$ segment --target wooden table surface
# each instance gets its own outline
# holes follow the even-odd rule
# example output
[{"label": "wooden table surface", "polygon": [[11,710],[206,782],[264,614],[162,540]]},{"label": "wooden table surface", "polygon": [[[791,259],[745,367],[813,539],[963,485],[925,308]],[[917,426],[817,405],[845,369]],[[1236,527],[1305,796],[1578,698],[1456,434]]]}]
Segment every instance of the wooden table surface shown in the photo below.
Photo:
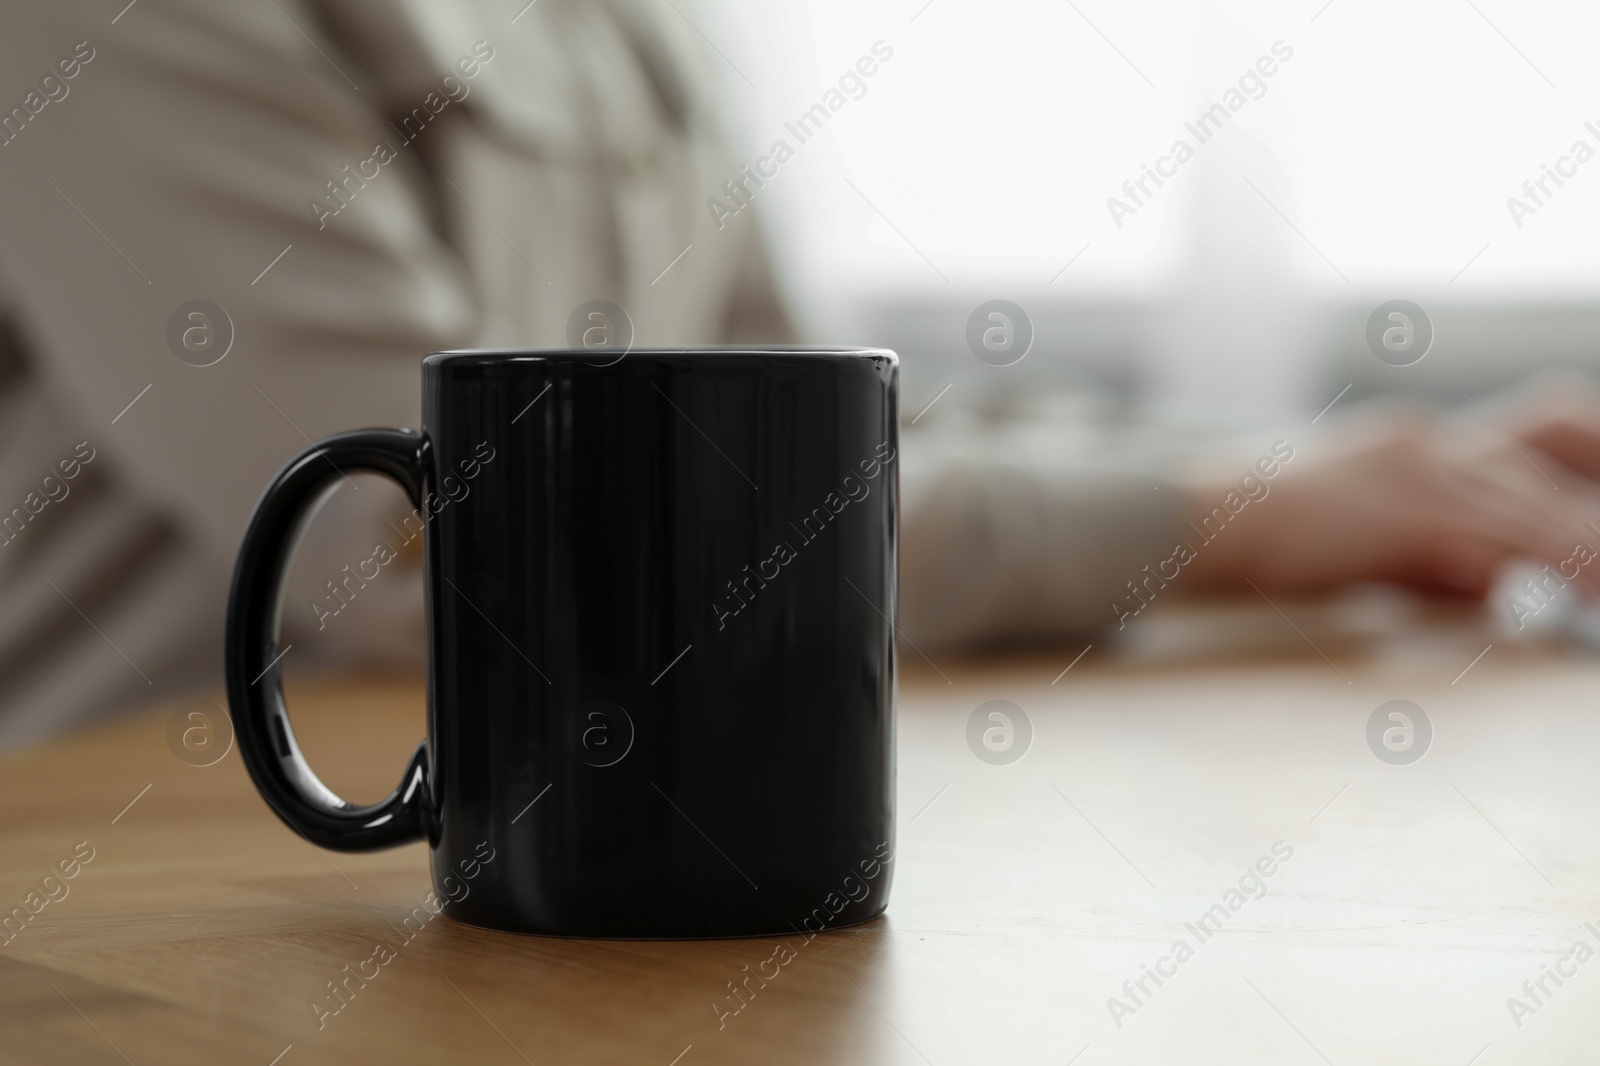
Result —
[{"label": "wooden table surface", "polygon": [[[899,722],[899,836],[890,912],[874,924],[791,942],[796,957],[736,1014],[718,1020],[731,982],[772,954],[777,941],[593,942],[501,935],[434,919],[320,1026],[309,1003],[361,962],[430,891],[422,846],[366,855],[325,854],[287,831],[253,792],[235,749],[209,767],[181,762],[168,742],[169,705],[0,761],[0,908],[57,895],[0,947],[0,1061],[24,1063],[624,1063],[659,1066],[717,1063],[1391,1063],[1448,1065],[1591,1062],[1600,1034],[1600,846],[1599,669],[1586,658],[1503,646],[1469,618],[1352,624],[1324,607],[1287,607],[1288,619],[1266,610],[1151,618],[1121,652],[1096,647],[1062,675],[1080,648],[991,662],[905,662]],[[333,685],[297,682],[289,697],[304,746],[324,779],[352,800],[385,794],[423,727],[421,688],[413,679]],[[1367,720],[1382,702],[1413,700],[1433,724],[1431,747],[1419,762],[1392,766],[1368,749]],[[1034,732],[1025,756],[1004,766],[980,761],[966,742],[968,716],[994,698],[1022,707]],[[1222,630],[1248,634],[1240,648],[1217,642]],[[44,881],[64,859],[74,878]]]}]

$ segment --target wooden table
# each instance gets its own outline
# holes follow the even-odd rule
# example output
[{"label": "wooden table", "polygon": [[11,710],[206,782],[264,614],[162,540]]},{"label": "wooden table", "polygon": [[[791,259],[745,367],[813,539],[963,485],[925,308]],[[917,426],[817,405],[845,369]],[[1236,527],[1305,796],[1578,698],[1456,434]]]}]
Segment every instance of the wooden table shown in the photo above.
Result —
[{"label": "wooden table", "polygon": [[[1122,652],[1096,647],[1062,675],[1079,648],[1006,661],[906,663],[901,703],[897,875],[887,919],[793,945],[798,958],[719,1029],[727,982],[772,953],[775,941],[591,942],[499,935],[435,919],[320,1029],[308,1002],[361,961],[430,890],[421,846],[368,855],[325,854],[289,833],[254,794],[235,750],[210,767],[185,764],[168,748],[168,706],[0,762],[0,907],[19,906],[81,841],[94,855],[0,951],[0,1061],[24,1063],[570,1063],[1081,1063],[1560,1063],[1592,1061],[1600,1034],[1600,961],[1562,957],[1577,940],[1600,949],[1599,671],[1591,660],[1503,647],[1469,617],[1421,622],[1413,615],[1353,625],[1333,608],[1286,608],[1296,627],[1265,607],[1199,617],[1154,613]],[[329,783],[355,801],[382,795],[423,727],[419,684],[392,679],[337,686],[298,683],[290,697],[304,746]],[[1373,709],[1396,697],[1424,707],[1435,734],[1421,761],[1393,766],[1370,751],[1365,734]],[[1003,766],[980,761],[965,739],[971,712],[993,698],[1023,707],[1035,734],[1024,758]],[[1570,974],[1534,1002],[1522,986],[1557,965]],[[1270,869],[1257,893],[1228,894],[1251,869]],[[1223,629],[1249,635],[1238,648],[1215,643]]]}]

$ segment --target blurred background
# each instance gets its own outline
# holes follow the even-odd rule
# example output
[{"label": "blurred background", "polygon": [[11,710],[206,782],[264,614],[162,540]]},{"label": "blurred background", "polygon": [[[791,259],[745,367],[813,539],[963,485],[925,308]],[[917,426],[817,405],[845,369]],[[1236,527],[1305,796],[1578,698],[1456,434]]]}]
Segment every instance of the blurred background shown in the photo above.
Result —
[{"label": "blurred background", "polygon": [[[261,485],[312,439],[356,426],[418,424],[418,357],[445,347],[574,344],[573,317],[597,297],[623,309],[637,344],[791,341],[888,346],[901,354],[905,448],[901,608],[906,634],[928,650],[964,654],[1019,642],[1080,643],[1118,618],[1133,580],[1277,440],[1307,455],[1227,547],[1208,548],[1181,589],[1264,597],[1379,581],[1484,594],[1528,561],[1554,566],[1600,512],[1600,406],[1592,388],[1599,334],[1600,112],[1584,110],[1600,79],[1586,55],[1600,12],[1573,2],[1518,6],[1496,0],[1115,3],[789,0],[744,5],[708,0],[267,1],[221,8],[196,0],[78,1],[0,13],[0,510],[15,519],[0,553],[0,744],[30,741],[125,705],[219,685],[222,612],[234,550]],[[405,510],[394,487],[358,477],[329,504],[295,566],[287,671],[422,667],[421,560],[414,547],[330,624],[321,612],[333,577],[372,552],[373,533]],[[41,481],[78,447],[95,457],[59,503],[38,503]],[[1000,359],[980,350],[998,300],[1016,340]],[[1566,381],[1530,408],[1507,400],[1530,379]],[[1400,300],[1407,351],[1382,350]]]},{"label": "blurred background", "polygon": [[[939,403],[973,402],[998,390],[1035,388],[1053,375],[1074,374],[1163,417],[1273,420],[1288,411],[1314,415],[1350,384],[1341,403],[1385,393],[1459,403],[1454,387],[1481,392],[1550,365],[1593,368],[1600,320],[1594,297],[1600,270],[1593,243],[1600,212],[1585,166],[1520,225],[1506,205],[1580,139],[1600,145],[1586,125],[1596,74],[1584,54],[1600,13],[1581,3],[1368,2],[1099,4],[1002,0],[979,8],[937,0],[889,5],[813,0],[803,4],[713,5],[707,32],[727,57],[719,69],[743,158],[752,159],[877,39],[894,46],[894,58],[760,194],[786,280],[807,325],[822,335],[858,337],[907,351],[905,407],[915,412],[951,380],[958,384]],[[1237,80],[1281,41],[1293,54],[1135,213],[1116,219],[1106,203],[1169,149]],[[1032,316],[1037,338],[1030,358],[1000,373],[971,358],[962,333],[969,311],[987,299],[1009,298]],[[1394,368],[1373,358],[1363,334],[1372,309],[1397,297],[1419,303],[1436,326],[1435,350],[1418,365]]]}]

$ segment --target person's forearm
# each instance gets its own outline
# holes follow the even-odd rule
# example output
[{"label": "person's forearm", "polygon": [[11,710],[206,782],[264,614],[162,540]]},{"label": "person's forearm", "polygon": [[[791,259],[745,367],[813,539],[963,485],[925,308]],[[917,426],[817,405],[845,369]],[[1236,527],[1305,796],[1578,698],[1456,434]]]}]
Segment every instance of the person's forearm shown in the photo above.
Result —
[{"label": "person's forearm", "polygon": [[[1090,474],[1021,467],[996,460],[951,461],[929,474],[907,497],[902,537],[901,612],[904,634],[926,650],[978,646],[1009,641],[1058,639],[1121,623],[1139,602],[1127,586],[1169,557],[1180,534],[1183,499],[1172,486],[1156,489],[1138,475],[1110,470]],[[908,464],[915,464],[915,441],[907,441]]]}]

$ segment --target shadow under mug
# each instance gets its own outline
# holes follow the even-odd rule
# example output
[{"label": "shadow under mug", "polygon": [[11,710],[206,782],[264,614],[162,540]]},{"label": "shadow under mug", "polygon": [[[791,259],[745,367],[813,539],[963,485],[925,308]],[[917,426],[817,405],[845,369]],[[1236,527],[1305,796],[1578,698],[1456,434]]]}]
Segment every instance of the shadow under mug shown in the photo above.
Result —
[{"label": "shadow under mug", "polygon": [[[442,912],[466,923],[505,930],[586,937],[713,937],[788,933],[862,922],[883,912],[892,878],[897,500],[897,356],[881,349],[737,348],[627,351],[499,350],[443,352],[423,359],[423,429],[370,429],[326,438],[290,461],[260,499],[243,540],[231,587],[226,640],[227,689],[240,751],[256,786],[283,821],[317,846],[357,851],[427,840]],[[322,784],[299,751],[282,696],[279,659],[285,570],[316,507],[353,471],[379,472],[400,483],[415,510],[392,530],[423,537],[426,563],[428,733],[389,798],[373,806],[351,806]]]}]

